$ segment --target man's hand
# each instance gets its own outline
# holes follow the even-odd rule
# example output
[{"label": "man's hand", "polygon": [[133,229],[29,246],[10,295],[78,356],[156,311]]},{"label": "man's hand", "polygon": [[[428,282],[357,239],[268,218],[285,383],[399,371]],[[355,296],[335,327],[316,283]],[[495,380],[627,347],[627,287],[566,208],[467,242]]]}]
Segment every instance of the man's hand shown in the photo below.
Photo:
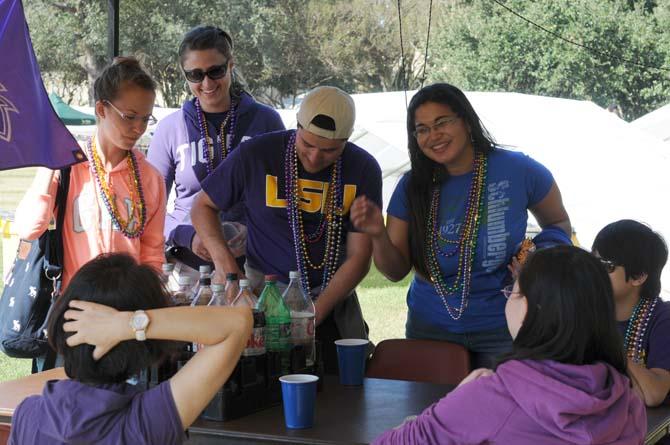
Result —
[{"label": "man's hand", "polygon": [[191,244],[191,251],[198,256],[203,259],[211,262],[212,260],[211,256],[208,251],[198,234],[196,233],[193,238]]}]

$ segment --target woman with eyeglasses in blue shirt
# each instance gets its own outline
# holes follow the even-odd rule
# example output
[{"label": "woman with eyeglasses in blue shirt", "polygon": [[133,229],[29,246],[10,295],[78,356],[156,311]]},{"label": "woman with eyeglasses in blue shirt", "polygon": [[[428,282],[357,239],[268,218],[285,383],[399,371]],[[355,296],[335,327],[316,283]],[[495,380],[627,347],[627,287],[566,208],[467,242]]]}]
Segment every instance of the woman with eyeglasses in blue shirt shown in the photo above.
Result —
[{"label": "woman with eyeglasses in blue shirt", "polygon": [[474,367],[491,367],[497,356],[511,348],[512,340],[505,326],[503,286],[511,281],[510,266],[517,247],[525,237],[529,209],[543,229],[536,242],[570,243],[571,225],[562,202],[560,192],[550,172],[544,166],[522,153],[506,150],[496,145],[463,92],[450,84],[434,84],[423,88],[412,98],[407,113],[407,131],[411,170],[402,177],[391,198],[385,228],[381,210],[365,198],[358,198],[351,207],[351,219],[355,226],[372,237],[374,265],[391,281],[400,281],[414,268],[415,276],[407,295],[408,313],[405,336],[411,338],[444,340],[464,345],[471,353]]}]

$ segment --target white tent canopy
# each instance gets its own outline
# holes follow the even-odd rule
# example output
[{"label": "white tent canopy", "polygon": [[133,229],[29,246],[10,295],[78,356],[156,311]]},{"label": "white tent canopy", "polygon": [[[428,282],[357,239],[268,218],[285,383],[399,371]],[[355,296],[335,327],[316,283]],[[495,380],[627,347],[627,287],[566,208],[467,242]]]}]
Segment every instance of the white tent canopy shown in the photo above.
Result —
[{"label": "white tent canopy", "polygon": [[670,104],[668,104],[643,116],[630,123],[631,125],[636,128],[647,132],[660,139],[666,143],[666,148],[670,151]]},{"label": "white tent canopy", "polygon": [[[622,120],[591,102],[511,93],[466,93],[485,125],[499,143],[528,154],[548,167],[553,174],[561,190],[564,202],[581,245],[589,249],[596,234],[606,224],[622,218],[632,218],[647,223],[670,241],[670,212],[664,198],[670,189],[670,152],[663,141],[634,125]],[[382,167],[385,208],[401,175],[410,168],[407,148],[405,92],[391,92],[353,95],[357,110],[356,127],[351,140],[374,155]],[[295,110],[278,110],[287,128],[296,128]],[[664,272],[664,290],[670,293],[670,265]],[[173,110],[155,108],[154,113],[159,119]],[[413,91],[407,93],[407,102],[414,95]],[[669,105],[657,111],[666,110],[670,114]]]}]

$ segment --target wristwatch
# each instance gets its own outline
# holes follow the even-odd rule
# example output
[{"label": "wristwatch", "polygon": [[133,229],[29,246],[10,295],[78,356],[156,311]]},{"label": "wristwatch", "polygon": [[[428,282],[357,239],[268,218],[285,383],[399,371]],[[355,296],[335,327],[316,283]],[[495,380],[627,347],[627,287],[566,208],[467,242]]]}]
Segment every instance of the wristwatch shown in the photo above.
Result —
[{"label": "wristwatch", "polygon": [[141,310],[136,310],[133,314],[130,320],[130,328],[134,331],[136,340],[139,341],[146,341],[146,329],[149,324],[150,320],[148,316],[145,311]]}]

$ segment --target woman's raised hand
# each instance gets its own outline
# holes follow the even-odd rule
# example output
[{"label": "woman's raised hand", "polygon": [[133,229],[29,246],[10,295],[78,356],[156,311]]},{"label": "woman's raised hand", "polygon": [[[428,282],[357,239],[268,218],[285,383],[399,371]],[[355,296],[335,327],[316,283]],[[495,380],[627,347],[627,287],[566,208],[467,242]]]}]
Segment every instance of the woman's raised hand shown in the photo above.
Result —
[{"label": "woman's raised hand", "polygon": [[63,331],[74,333],[65,340],[71,348],[81,344],[88,344],[94,346],[93,359],[98,360],[102,357],[120,342],[131,338],[132,329],[130,327],[130,312],[120,312],[113,308],[100,304],[84,301],[72,300],[69,304],[69,308],[64,314],[65,323],[63,325]]},{"label": "woman's raised hand", "polygon": [[376,204],[369,200],[364,195],[355,199],[350,210],[350,215],[351,221],[356,229],[373,237],[379,236],[384,232],[385,228],[383,216],[381,210]]}]

